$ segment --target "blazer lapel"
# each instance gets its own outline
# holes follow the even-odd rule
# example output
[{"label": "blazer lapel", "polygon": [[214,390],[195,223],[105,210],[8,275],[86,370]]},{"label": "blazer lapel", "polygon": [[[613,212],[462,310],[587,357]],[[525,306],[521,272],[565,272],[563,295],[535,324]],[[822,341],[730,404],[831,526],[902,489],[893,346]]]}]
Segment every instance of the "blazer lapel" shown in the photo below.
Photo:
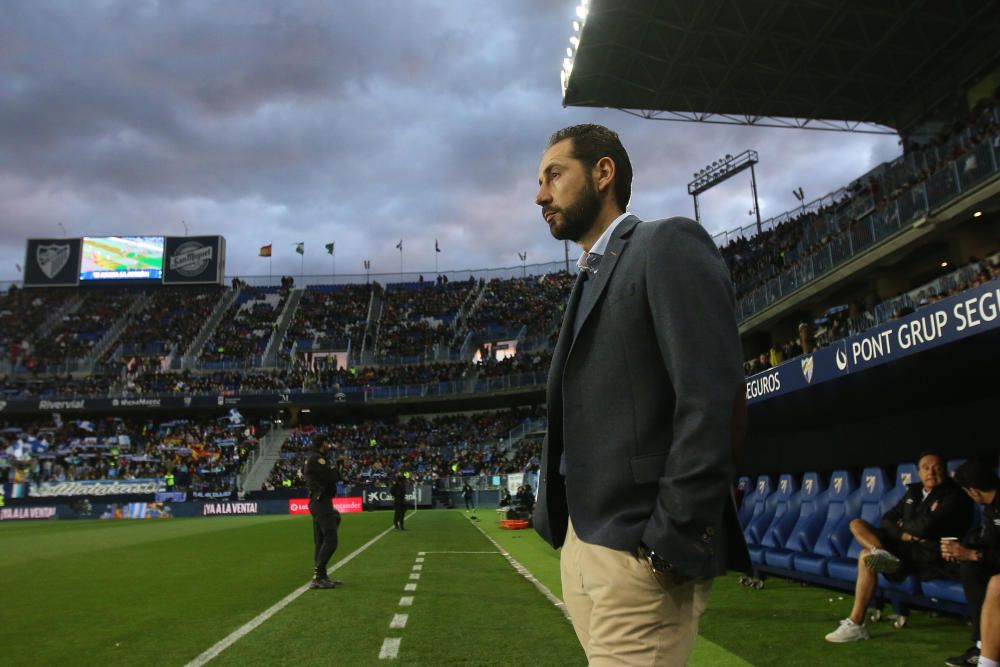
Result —
[{"label": "blazer lapel", "polygon": [[633,229],[640,221],[636,216],[632,215],[623,220],[618,226],[610,239],[600,263],[593,288],[594,292],[588,300],[585,311],[581,313],[582,322],[580,329],[584,327],[587,320],[606,288],[620,256],[624,250]]},{"label": "blazer lapel", "polygon": [[556,347],[554,351],[549,373],[549,385],[550,393],[553,388],[552,382],[553,378],[561,378],[561,371],[573,340],[573,331],[576,311],[579,305],[582,289],[582,273],[579,274],[569,297]]}]

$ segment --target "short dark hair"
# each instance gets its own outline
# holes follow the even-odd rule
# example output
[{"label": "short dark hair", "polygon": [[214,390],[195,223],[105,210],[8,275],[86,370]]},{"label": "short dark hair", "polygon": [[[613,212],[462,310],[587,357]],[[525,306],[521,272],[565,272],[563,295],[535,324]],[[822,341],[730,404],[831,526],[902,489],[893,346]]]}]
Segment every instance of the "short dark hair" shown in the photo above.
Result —
[{"label": "short dark hair", "polygon": [[322,433],[318,433],[313,435],[312,440],[312,447],[317,450],[321,449],[323,445],[329,442],[329,438],[326,434]]},{"label": "short dark hair", "polygon": [[917,458],[917,465],[924,458],[930,456],[936,457],[944,466],[945,460],[941,455],[936,452],[932,451],[925,451],[921,452]]},{"label": "short dark hair", "polygon": [[630,201],[633,170],[629,157],[617,133],[604,126],[596,124],[580,124],[561,129],[552,134],[548,141],[547,149],[566,139],[572,139],[572,157],[582,162],[587,169],[592,169],[601,158],[608,157],[615,163],[616,169],[614,192],[617,203],[623,212]]},{"label": "short dark hair", "polygon": [[965,462],[956,469],[954,476],[956,482],[960,487],[974,489],[985,492],[991,491],[1000,488],[1000,482],[995,471],[989,466],[980,461],[971,460]]}]

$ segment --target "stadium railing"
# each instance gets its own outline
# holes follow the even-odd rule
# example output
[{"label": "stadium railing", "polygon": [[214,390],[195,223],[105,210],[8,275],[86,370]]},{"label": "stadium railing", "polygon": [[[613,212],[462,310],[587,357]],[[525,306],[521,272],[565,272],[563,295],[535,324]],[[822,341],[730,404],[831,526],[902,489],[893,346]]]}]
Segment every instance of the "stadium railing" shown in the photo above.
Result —
[{"label": "stadium railing", "polygon": [[871,248],[977,186],[1000,171],[1000,144],[992,137],[977,145],[883,207],[872,210],[861,217],[840,235],[777,276],[738,299],[737,320],[744,320],[861,253]]}]

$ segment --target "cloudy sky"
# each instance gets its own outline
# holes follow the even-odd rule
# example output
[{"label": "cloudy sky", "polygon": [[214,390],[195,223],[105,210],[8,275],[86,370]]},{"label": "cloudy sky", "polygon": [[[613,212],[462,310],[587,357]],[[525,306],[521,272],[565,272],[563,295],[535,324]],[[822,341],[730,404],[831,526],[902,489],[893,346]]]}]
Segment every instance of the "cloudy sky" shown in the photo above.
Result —
[{"label": "cloudy sky", "polygon": [[[257,257],[259,245],[274,244],[273,272],[300,273],[294,242],[306,241],[305,274],[328,274],[332,263],[322,244],[336,241],[336,273],[363,273],[362,260],[371,259],[373,273],[400,271],[399,239],[403,239],[403,270],[433,272],[437,238],[440,270],[520,265],[517,254],[526,250],[529,263],[563,259],[563,245],[551,238],[534,201],[538,162],[548,134],[562,126],[597,121],[618,130],[636,168],[631,210],[643,218],[694,214],[685,186],[694,172],[720,156],[753,147],[759,152],[758,181],[762,214],[766,218],[798,206],[791,191],[801,185],[810,200],[840,187],[898,152],[896,137],[649,121],[614,110],[562,108],[559,75],[575,11],[575,0],[376,0],[277,1],[9,0],[0,23],[0,280],[16,279],[28,237],[134,234],[184,235],[183,219],[192,234],[222,234],[228,241],[228,274],[267,275],[267,260]],[[704,224],[713,234],[751,223],[749,178],[737,177],[700,198]]]}]

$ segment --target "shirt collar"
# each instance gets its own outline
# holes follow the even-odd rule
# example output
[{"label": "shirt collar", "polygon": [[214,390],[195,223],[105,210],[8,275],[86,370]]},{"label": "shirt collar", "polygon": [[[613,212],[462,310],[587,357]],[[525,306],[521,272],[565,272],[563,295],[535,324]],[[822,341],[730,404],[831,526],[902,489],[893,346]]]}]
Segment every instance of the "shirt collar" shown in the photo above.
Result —
[{"label": "shirt collar", "polygon": [[[603,233],[594,244],[589,252],[602,255],[605,253],[607,246],[614,231],[619,224],[632,213],[624,212],[612,221]],[[588,251],[583,251],[576,264],[579,270],[583,270],[587,266],[586,262],[588,255]]]}]

